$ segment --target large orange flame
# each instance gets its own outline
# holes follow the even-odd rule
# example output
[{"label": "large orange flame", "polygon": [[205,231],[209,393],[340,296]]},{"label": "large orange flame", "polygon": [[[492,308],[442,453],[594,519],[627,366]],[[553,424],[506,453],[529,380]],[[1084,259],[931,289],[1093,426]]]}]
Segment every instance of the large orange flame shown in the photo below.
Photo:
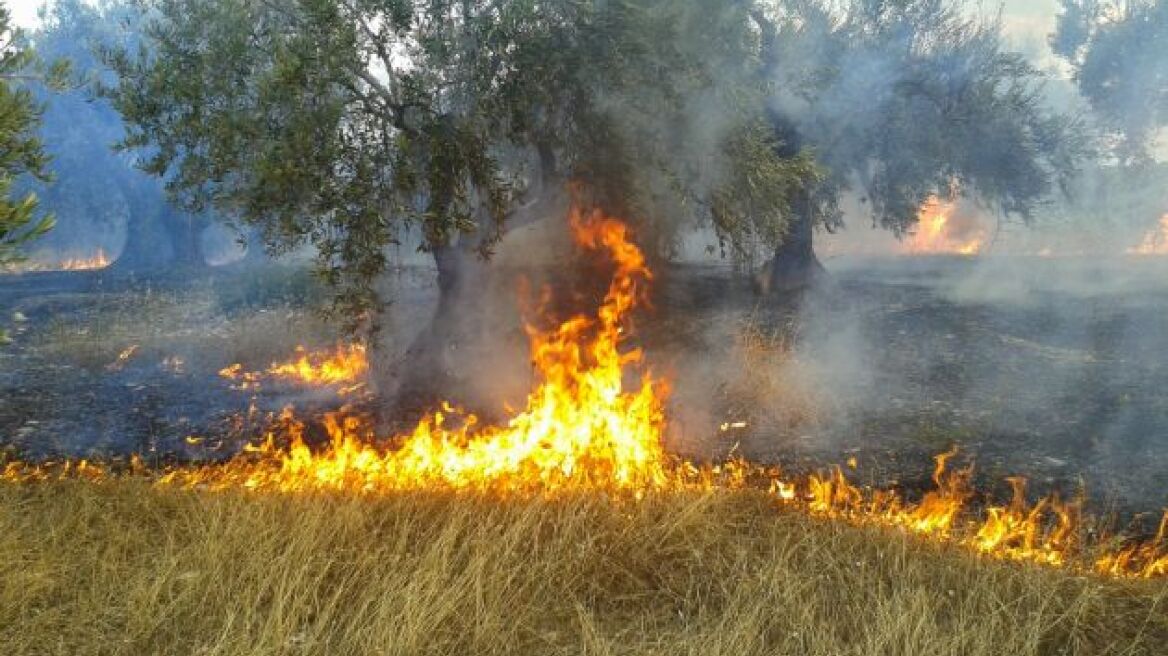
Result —
[{"label": "large orange flame", "polygon": [[[276,492],[337,491],[348,493],[381,493],[404,489],[470,489],[496,493],[546,494],[562,490],[595,490],[639,496],[653,490],[766,489],[779,507],[857,524],[894,527],[931,539],[956,544],[987,556],[1122,577],[1168,576],[1168,512],[1151,540],[1126,543],[1091,531],[1079,512],[1081,500],[1066,502],[1054,496],[1028,503],[1023,479],[1011,479],[1015,496],[1007,506],[990,505],[978,513],[973,506],[972,467],[950,468],[955,451],[938,455],[933,474],[934,488],[914,503],[898,491],[862,488],[849,481],[840,468],[800,478],[787,478],[776,468],[739,461],[701,466],[668,457],[660,443],[665,425],[666,383],[645,370],[639,349],[625,347],[629,313],[636,308],[652,275],[624,224],[598,213],[573,209],[569,219],[578,246],[607,255],[616,271],[595,317],[575,316],[546,331],[528,326],[537,383],[524,408],[499,425],[482,425],[474,415],[448,407],[422,420],[411,433],[380,440],[367,419],[345,410],[324,417],[329,443],[322,449],[309,448],[304,427],[288,409],[261,444],[223,464],[178,466],[159,474],[148,472],[135,458],[129,473],[154,476],[158,484],[211,489],[245,489]],[[0,479],[22,482],[68,477],[99,481],[115,475],[107,465],[82,461],[37,465],[15,462],[5,466]],[[628,387],[628,374],[640,382]]]},{"label": "large orange flame", "polygon": [[[583,485],[637,490],[665,483],[665,457],[659,441],[664,422],[665,384],[645,372],[635,389],[625,389],[624,368],[641,363],[639,349],[621,349],[628,313],[640,302],[641,286],[652,277],[642,253],[630,240],[626,225],[598,213],[575,209],[569,220],[577,243],[584,249],[605,252],[615,265],[615,275],[595,317],[575,316],[546,331],[528,326],[532,357],[539,381],[524,409],[499,426],[483,426],[475,416],[449,407],[422,420],[411,434],[377,441],[364,420],[342,414],[329,415],[325,423],[332,439],[326,450],[316,454],[301,440],[301,427],[288,416],[284,424],[291,436],[289,448],[280,448],[274,438],[262,447],[262,459],[195,471],[175,471],[171,481],[279,489],[396,489],[439,485],[496,489],[549,488]],[[274,370],[302,373],[294,364]],[[375,446],[388,441],[389,449]]]}]

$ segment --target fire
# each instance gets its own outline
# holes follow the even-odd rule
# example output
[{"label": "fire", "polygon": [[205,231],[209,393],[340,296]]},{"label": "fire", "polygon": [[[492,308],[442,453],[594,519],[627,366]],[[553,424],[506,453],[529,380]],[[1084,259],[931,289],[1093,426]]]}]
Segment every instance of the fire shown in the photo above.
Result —
[{"label": "fire", "polygon": [[124,368],[127,362],[136,354],[139,349],[138,344],[133,344],[122,350],[114,361],[106,365],[106,370],[111,372],[118,371]]},{"label": "fire", "polygon": [[344,345],[339,343],[333,352],[309,352],[302,346],[298,346],[296,350],[299,357],[293,361],[280,364],[273,364],[266,373],[274,377],[300,381],[311,384],[351,383],[363,377],[368,369],[365,346],[361,344]]},{"label": "fire", "polygon": [[1147,542],[1132,544],[1114,553],[1106,553],[1098,557],[1095,563],[1096,571],[1115,576],[1122,576],[1134,571],[1146,578],[1157,576],[1168,576],[1168,510],[1161,519],[1155,538]]},{"label": "fire", "polygon": [[103,249],[99,248],[95,255],[87,257],[70,257],[54,262],[31,261],[18,263],[11,271],[18,272],[72,271],[101,269],[109,266],[112,262],[108,257]]},{"label": "fire", "polygon": [[[1168,512],[1153,539],[1125,544],[1097,533],[1080,512],[1081,500],[1066,502],[1053,495],[1030,504],[1022,478],[1010,480],[1015,494],[1009,504],[982,507],[975,502],[972,466],[952,468],[956,450],[937,455],[932,477],[933,488],[916,501],[894,489],[867,489],[850,482],[841,467],[803,477],[787,477],[778,469],[741,460],[715,465],[698,465],[669,456],[662,446],[668,385],[645,368],[640,349],[628,346],[630,313],[639,305],[652,275],[625,225],[602,214],[573,209],[569,220],[577,245],[609,258],[616,272],[594,316],[577,315],[546,329],[527,326],[537,382],[524,407],[499,424],[485,425],[475,416],[447,405],[421,421],[411,432],[381,439],[368,419],[345,409],[323,417],[328,443],[319,449],[308,445],[306,427],[289,409],[272,425],[266,438],[226,463],[173,466],[161,472],[148,472],[137,459],[118,468],[89,462],[33,465],[15,462],[0,470],[0,479],[23,483],[65,477],[98,481],[124,474],[152,476],[157,485],[213,490],[238,489],[283,493],[326,491],[378,495],[404,489],[473,490],[501,494],[549,494],[565,490],[597,491],[637,499],[648,492],[752,489],[768,495],[777,508],[855,524],[893,528],[991,557],[1121,577],[1168,577]],[[323,371],[322,361],[306,357],[314,375]],[[849,471],[858,467],[854,457],[847,462]]]},{"label": "fire", "polygon": [[919,212],[917,230],[903,243],[907,253],[916,255],[941,254],[977,255],[982,249],[983,235],[980,229],[962,231],[955,228],[950,219],[956,208],[956,202],[942,200],[936,196],[931,196],[924,204]]},{"label": "fire", "polygon": [[1164,514],[1155,538],[1116,549],[1103,546],[1104,539],[1093,545],[1086,544],[1087,523],[1081,513],[1082,499],[1063,501],[1053,494],[1031,504],[1026,500],[1024,479],[1018,476],[1008,479],[1013,489],[1013,498],[1007,506],[990,505],[980,514],[972,513],[969,505],[974,496],[971,485],[972,467],[950,470],[947,465],[955,450],[937,456],[933,480],[935,487],[918,502],[909,504],[898,492],[887,490],[864,490],[850,483],[838,467],[823,475],[812,475],[804,481],[773,481],[770,487],[784,505],[793,506],[811,514],[860,524],[897,527],[928,538],[950,542],[992,558],[1029,562],[1119,577],[1150,578],[1168,575],[1168,510]]},{"label": "fire", "polygon": [[261,382],[265,377],[309,385],[346,385],[339,390],[344,395],[361,387],[361,380],[369,369],[365,346],[361,344],[338,344],[334,350],[309,351],[303,346],[296,346],[297,357],[285,363],[272,363],[268,369],[262,372],[244,370],[243,364],[235,363],[223,368],[218,372],[221,377],[231,381],[236,390],[253,390],[261,388]]},{"label": "fire", "polygon": [[[499,426],[483,426],[477,417],[448,406],[421,421],[412,433],[385,440],[396,448],[380,449],[366,421],[340,413],[325,418],[331,444],[323,453],[313,453],[302,439],[303,427],[289,416],[282,422],[290,446],[283,451],[272,438],[260,448],[261,460],[194,472],[176,472],[171,480],[278,490],[321,489],[395,489],[439,486],[501,489],[556,488],[581,486],[639,489],[664,485],[666,458],[659,441],[664,423],[665,384],[644,371],[635,389],[625,389],[625,368],[641,365],[641,350],[620,348],[627,337],[628,313],[638,305],[644,285],[652,278],[642,253],[630,240],[627,226],[598,212],[586,213],[577,209],[569,217],[576,243],[584,249],[603,252],[615,265],[615,275],[595,317],[575,316],[548,330],[527,326],[538,382],[524,409]],[[274,367],[270,372],[301,377],[306,380],[328,379],[329,366],[308,366],[304,357],[292,364]]]},{"label": "fire", "polygon": [[1125,253],[1133,255],[1168,255],[1168,214],[1164,214],[1159,221],[1158,228],[1148,231],[1139,245],[1127,249]]},{"label": "fire", "polygon": [[54,268],[58,270],[88,270],[105,268],[111,264],[110,260],[106,255],[103,249],[99,248],[97,252],[94,256],[87,258],[70,258],[60,261]]}]

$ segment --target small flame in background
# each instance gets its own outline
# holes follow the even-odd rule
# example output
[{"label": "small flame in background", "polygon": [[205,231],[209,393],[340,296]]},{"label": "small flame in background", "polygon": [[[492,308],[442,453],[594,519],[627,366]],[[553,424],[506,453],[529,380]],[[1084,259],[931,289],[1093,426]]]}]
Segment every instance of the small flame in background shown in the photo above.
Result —
[{"label": "small flame in background", "polygon": [[122,370],[132,357],[138,352],[139,348],[138,344],[132,344],[121,351],[114,361],[106,365],[106,370],[112,372]]},{"label": "small flame in background", "polygon": [[922,205],[918,217],[918,225],[909,238],[903,242],[904,251],[908,254],[919,255],[941,254],[976,255],[983,249],[984,231],[979,227],[960,228],[952,219],[957,208],[956,202],[943,200],[936,196],[932,196]]},{"label": "small flame in background", "polygon": [[[329,444],[315,451],[303,440],[306,428],[288,408],[270,427],[264,440],[223,464],[173,466],[160,472],[148,470],[136,456],[127,468],[85,461],[40,464],[8,463],[0,478],[21,484],[67,477],[98,481],[125,474],[151,476],[157,485],[210,490],[245,490],[290,493],[325,491],[374,495],[406,489],[465,489],[498,494],[553,494],[562,490],[597,491],[635,498],[657,491],[764,490],[779,507],[860,525],[894,527],[932,540],[956,544],[987,556],[1113,576],[1147,578],[1168,576],[1168,511],[1152,540],[1134,541],[1106,535],[1081,511],[1083,499],[1063,500],[1053,495],[1029,504],[1023,478],[1010,479],[1014,497],[1008,505],[976,505],[972,466],[952,468],[955,450],[936,456],[932,490],[914,503],[896,490],[861,488],[847,479],[840,467],[808,476],[789,478],[779,469],[737,459],[718,465],[699,465],[672,457],[661,447],[668,385],[643,366],[641,350],[624,345],[630,335],[628,315],[640,302],[652,276],[625,225],[601,214],[573,209],[569,218],[577,245],[605,253],[615,266],[615,275],[595,316],[575,316],[547,330],[527,327],[538,381],[524,408],[499,425],[482,425],[476,416],[449,406],[423,419],[411,433],[379,440],[369,420],[347,409],[323,417]],[[304,353],[291,364],[272,367],[306,381],[333,381],[323,363]],[[627,387],[628,374],[639,374],[639,383]]]},{"label": "small flame in background", "polygon": [[18,263],[6,269],[7,272],[17,273],[30,272],[65,271],[74,271],[102,269],[107,267],[113,262],[100,247],[95,255],[87,257],[69,257],[55,262],[35,259]]},{"label": "small flame in background", "polygon": [[1127,249],[1126,253],[1132,255],[1168,255],[1168,214],[1164,214],[1160,219],[1157,228],[1148,231],[1139,245]]}]

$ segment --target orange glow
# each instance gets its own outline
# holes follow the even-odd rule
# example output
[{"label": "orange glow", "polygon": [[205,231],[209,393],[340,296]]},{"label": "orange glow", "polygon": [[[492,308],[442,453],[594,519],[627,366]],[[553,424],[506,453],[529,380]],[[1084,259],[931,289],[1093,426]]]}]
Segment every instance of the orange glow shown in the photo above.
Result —
[{"label": "orange glow", "polygon": [[[769,495],[776,508],[859,525],[893,528],[991,557],[1119,577],[1159,577],[1168,575],[1168,512],[1153,539],[1125,544],[1087,530],[1079,510],[1082,501],[1064,502],[1053,496],[1029,503],[1022,478],[1012,479],[1014,498],[1005,506],[974,504],[973,466],[951,467],[956,450],[937,455],[930,490],[916,501],[898,490],[862,488],[849,480],[841,467],[803,477],[786,477],[778,468],[738,460],[715,465],[699,465],[669,456],[662,446],[668,385],[645,367],[640,350],[629,345],[629,314],[639,305],[652,275],[625,225],[600,213],[573,209],[569,220],[577,245],[608,260],[614,268],[612,281],[594,316],[577,315],[546,329],[527,326],[537,382],[524,407],[499,424],[485,425],[474,415],[446,405],[405,434],[380,438],[369,419],[346,409],[323,417],[328,443],[317,449],[305,442],[306,426],[289,408],[271,425],[265,439],[225,463],[172,466],[160,472],[147,472],[137,461],[119,471],[89,463],[7,464],[0,477],[18,484],[67,477],[101,481],[123,473],[152,477],[157,485],[206,490],[241,489],[267,493],[386,494],[409,489],[473,490],[500,495],[544,495],[566,490],[593,491],[631,500],[652,492],[755,490]],[[240,369],[232,371],[237,380],[246,380]],[[852,458],[847,464],[850,471],[860,464]]]},{"label": "orange glow", "polygon": [[106,371],[120,371],[126,364],[137,352],[139,348],[138,344],[133,344],[122,350],[114,361],[106,365]]},{"label": "orange glow", "polygon": [[95,255],[87,257],[70,257],[54,262],[50,262],[35,260],[21,262],[8,269],[12,272],[74,271],[102,269],[109,266],[112,262],[107,256],[103,249],[99,248]]},{"label": "orange glow", "polygon": [[1126,253],[1132,255],[1168,255],[1168,214],[1164,214],[1159,221],[1158,227],[1147,232],[1139,245],[1127,249]]},{"label": "orange glow", "polygon": [[345,385],[337,391],[343,395],[350,393],[361,387],[369,366],[364,344],[338,344],[334,350],[309,351],[303,346],[295,347],[296,357],[288,362],[274,363],[264,372],[246,371],[239,362],[228,366],[218,372],[221,377],[231,381],[233,388],[241,390],[255,390],[261,388],[263,379],[269,378],[313,386],[330,385]]},{"label": "orange glow", "polygon": [[73,258],[64,260],[58,263],[55,268],[59,270],[88,270],[106,268],[111,262],[106,255],[103,249],[99,248],[95,256],[87,258]]},{"label": "orange glow", "polygon": [[[325,417],[331,445],[322,453],[313,453],[301,439],[302,426],[288,415],[281,424],[286,434],[273,437],[260,448],[260,460],[201,470],[174,472],[169,481],[283,490],[318,489],[396,489],[441,486],[513,490],[533,488],[550,489],[581,486],[639,490],[665,484],[665,456],[659,441],[664,423],[665,384],[644,371],[635,389],[626,389],[624,370],[641,365],[641,350],[620,348],[627,335],[628,313],[639,303],[644,285],[652,278],[641,252],[630,240],[626,225],[598,213],[573,210],[569,219],[576,242],[583,249],[602,252],[615,266],[615,275],[595,317],[575,316],[548,330],[527,326],[538,382],[524,409],[499,426],[483,426],[476,416],[448,406],[421,421],[411,434],[378,441],[361,418],[340,413]],[[302,374],[296,364],[269,371]],[[376,447],[379,441],[397,446],[390,450]]]},{"label": "orange glow", "polygon": [[956,203],[931,196],[920,209],[917,228],[903,244],[906,253],[917,255],[941,254],[976,255],[982,250],[984,232],[980,229],[969,231],[955,230],[951,218],[956,208]]},{"label": "orange glow", "polygon": [[298,358],[291,362],[272,365],[267,372],[270,376],[315,384],[351,383],[363,377],[368,369],[365,346],[361,344],[345,345],[338,345],[333,352],[309,352],[302,346],[296,348]]}]

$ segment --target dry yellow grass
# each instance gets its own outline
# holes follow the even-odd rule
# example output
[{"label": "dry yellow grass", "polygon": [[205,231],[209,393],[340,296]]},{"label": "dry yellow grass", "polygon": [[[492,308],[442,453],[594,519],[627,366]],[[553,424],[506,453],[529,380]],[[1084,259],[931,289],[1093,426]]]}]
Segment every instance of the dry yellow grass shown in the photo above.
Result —
[{"label": "dry yellow grass", "polygon": [[556,499],[506,500],[447,493],[415,493],[375,499],[334,496],[288,497],[159,489],[133,479],[98,484],[74,481],[34,485],[0,485],[0,641],[4,655],[43,654],[690,654],[739,656],[754,654],[894,655],[901,654],[1164,654],[1168,644],[1168,583],[1087,579],[1049,570],[988,561],[887,531],[859,529],[778,512],[763,496],[749,492],[656,495],[634,504],[583,494]]},{"label": "dry yellow grass", "polygon": [[229,317],[216,308],[212,298],[207,293],[141,295],[132,293],[112,296],[89,314],[81,313],[54,319],[46,326],[37,328],[40,332],[33,344],[45,355],[57,362],[72,364],[94,371],[101,371],[117,360],[119,353],[131,345],[137,347],[134,358],[158,359],[170,354],[195,354],[225,363],[245,360],[259,367],[288,357],[296,346],[305,343],[328,344],[336,339],[336,330],[307,309],[288,306],[266,308]]},{"label": "dry yellow grass", "polygon": [[754,430],[772,436],[788,437],[804,433],[809,429],[821,425],[830,416],[840,411],[828,383],[814,365],[798,355],[789,328],[769,329],[757,318],[752,317],[744,322],[736,332],[728,356],[728,370],[725,382],[720,389],[725,401],[725,416],[746,421]]}]

